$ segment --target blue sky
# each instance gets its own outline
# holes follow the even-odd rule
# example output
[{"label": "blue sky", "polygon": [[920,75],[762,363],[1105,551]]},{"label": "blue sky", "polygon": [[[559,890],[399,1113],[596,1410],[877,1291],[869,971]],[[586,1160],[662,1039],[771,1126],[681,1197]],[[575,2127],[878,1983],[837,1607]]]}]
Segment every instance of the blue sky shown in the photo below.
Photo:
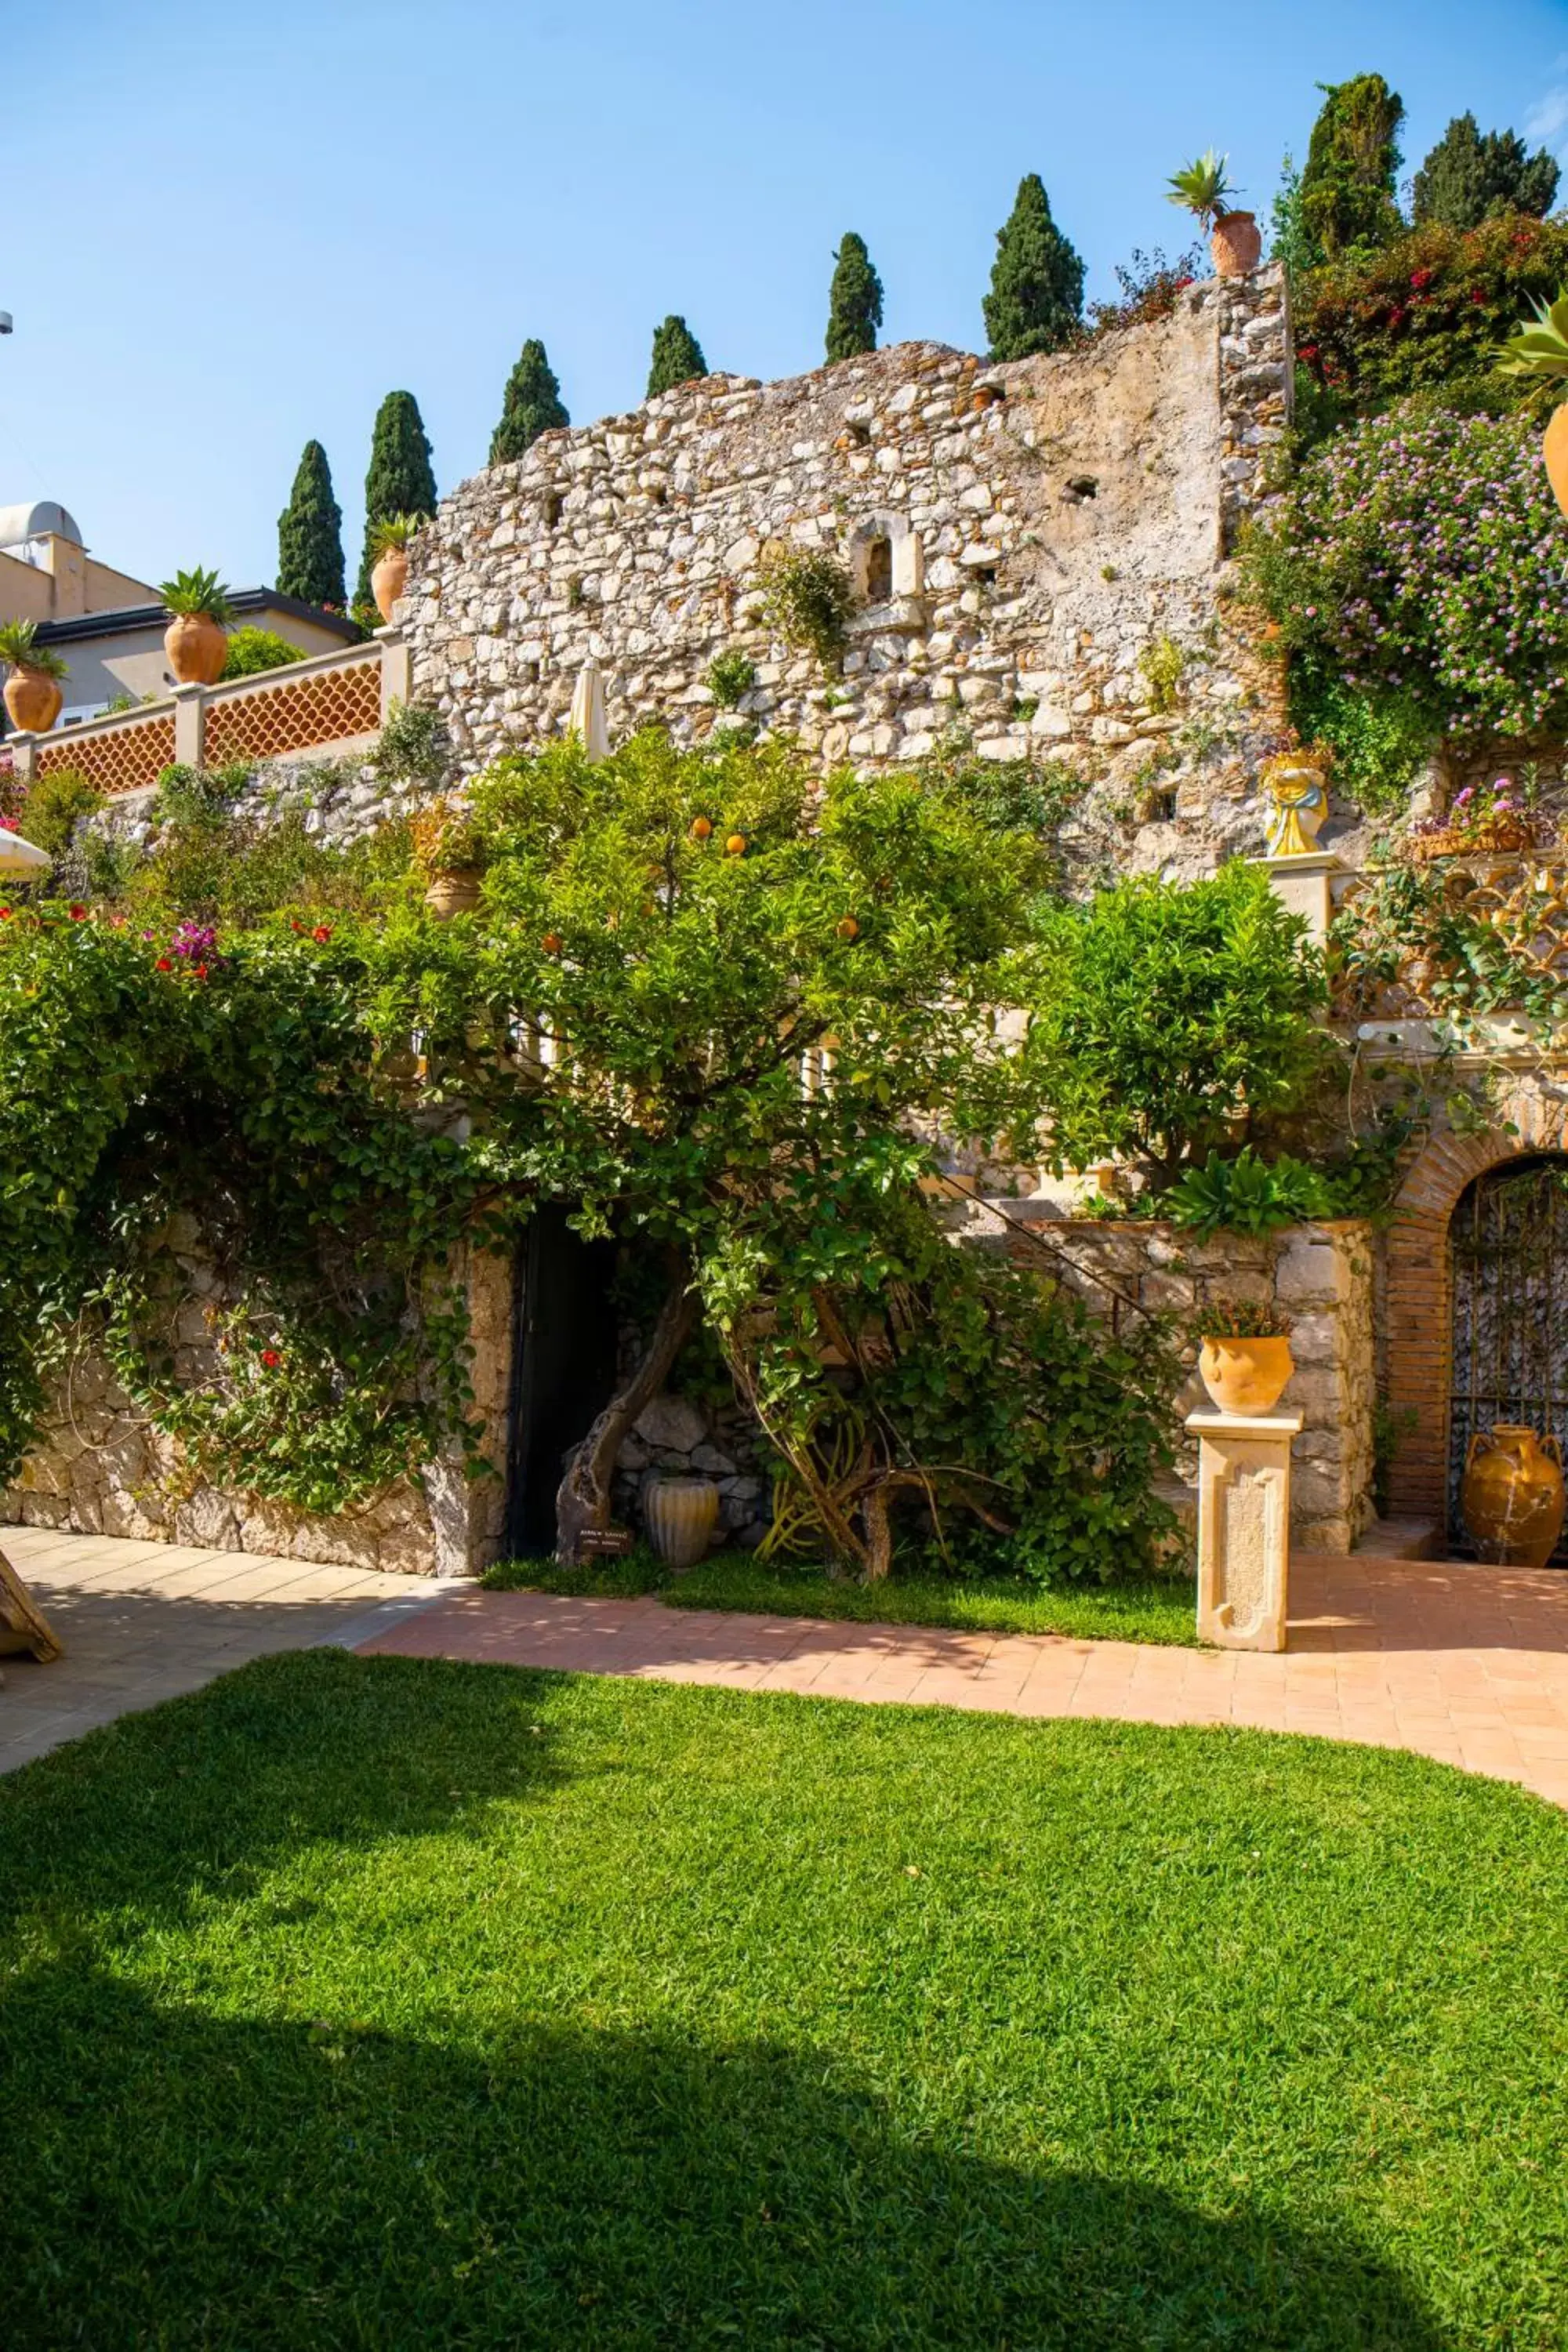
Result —
[{"label": "blue sky", "polygon": [[833,247],[847,226],[864,234],[887,287],[886,341],[925,335],[975,349],[995,235],[1023,172],[1037,170],[1100,295],[1132,247],[1181,243],[1182,221],[1161,199],[1167,173],[1210,142],[1226,149],[1247,199],[1265,215],[1285,147],[1302,152],[1322,81],[1378,68],[1405,98],[1407,171],[1467,106],[1486,127],[1528,125],[1568,158],[1568,0],[1315,0],[1315,5],[1184,8],[1130,0],[787,0],[772,10],[710,1],[274,0],[244,9],[161,0],[80,0],[44,9],[2,0],[7,215],[0,296],[17,329],[0,347],[0,500],[53,496],[72,509],[98,554],[154,581],[179,564],[215,562],[237,586],[272,580],[276,520],[307,437],[327,446],[353,554],[373,411],[386,389],[406,385],[421,402],[443,490],[482,464],[507,371],[526,336],[542,335],[577,422],[635,405],[644,389],[652,327],[670,309],[686,313],[711,363],[769,378],[818,364]]}]

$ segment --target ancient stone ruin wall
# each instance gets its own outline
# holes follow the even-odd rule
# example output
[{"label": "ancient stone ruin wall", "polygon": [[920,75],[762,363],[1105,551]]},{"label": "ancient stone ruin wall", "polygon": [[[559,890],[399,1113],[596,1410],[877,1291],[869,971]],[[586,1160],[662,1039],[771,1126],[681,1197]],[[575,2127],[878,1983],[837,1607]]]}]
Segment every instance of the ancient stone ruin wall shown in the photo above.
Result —
[{"label": "ancient stone ruin wall", "polygon": [[[489,1564],[500,1549],[511,1360],[511,1270],[506,1259],[474,1254],[467,1276],[474,1401],[495,1475],[470,1482],[457,1458],[429,1464],[416,1478],[399,1478],[363,1509],[317,1517],[243,1492],[194,1484],[173,1442],[147,1421],[89,1338],[76,1347],[57,1381],[38,1439],[13,1486],[0,1492],[0,1522],[265,1554],[410,1574],[468,1575]],[[184,1387],[205,1384],[214,1367],[212,1333],[205,1309],[223,1294],[191,1220],[179,1217],[170,1241],[186,1292],[173,1330],[174,1377]]]},{"label": "ancient stone ruin wall", "polygon": [[[938,344],[910,343],[768,386],[734,375],[699,379],[625,416],[542,436],[521,462],[491,468],[460,487],[417,543],[403,615],[411,638],[414,694],[443,713],[462,770],[563,732],[576,677],[590,656],[604,668],[612,740],[653,719],[694,741],[732,720],[716,709],[707,673],[720,653],[743,652],[757,673],[733,719],[789,733],[821,760],[878,766],[919,759],[958,725],[986,758],[1055,754],[1096,788],[1081,812],[1086,844],[1099,827],[1120,863],[1203,867],[1223,845],[1256,845],[1256,755],[1279,719],[1275,674],[1230,628],[1219,585],[1240,521],[1265,496],[1268,461],[1288,422],[1290,353],[1282,272],[1272,267],[1244,281],[1211,281],[1183,293],[1170,319],[1102,336],[1083,351],[994,367]],[[758,565],[778,549],[826,550],[849,571],[858,595],[840,676],[780,641],[763,620]],[[1162,691],[1140,664],[1167,642],[1178,649],[1180,675]]]}]

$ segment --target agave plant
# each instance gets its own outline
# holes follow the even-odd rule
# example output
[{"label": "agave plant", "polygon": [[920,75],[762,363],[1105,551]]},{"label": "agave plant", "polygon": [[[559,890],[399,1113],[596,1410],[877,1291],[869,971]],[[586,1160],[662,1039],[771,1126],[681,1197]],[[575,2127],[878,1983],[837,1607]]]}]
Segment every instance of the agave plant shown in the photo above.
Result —
[{"label": "agave plant", "polygon": [[1211,148],[1171,176],[1166,200],[1194,214],[1209,229],[1234,208],[1231,199],[1240,192],[1230,185],[1225,173],[1228,157]]},{"label": "agave plant", "polygon": [[0,660],[17,669],[25,669],[46,676],[58,683],[68,675],[68,666],[65,658],[51,648],[38,646],[36,641],[37,622],[29,620],[14,620],[0,625]]},{"label": "agave plant", "polygon": [[427,518],[407,513],[398,513],[379,520],[372,526],[371,543],[373,556],[377,558],[388,552],[405,550]]},{"label": "agave plant", "polygon": [[1499,373],[1538,381],[1568,378],[1568,289],[1563,289],[1550,305],[1539,298],[1531,298],[1536,322],[1521,321],[1508,341],[1494,349]]},{"label": "agave plant", "polygon": [[227,621],[231,614],[230,592],[216,572],[198,568],[178,572],[172,580],[159,584],[159,593],[168,613],[176,617],[205,617],[220,624]]}]

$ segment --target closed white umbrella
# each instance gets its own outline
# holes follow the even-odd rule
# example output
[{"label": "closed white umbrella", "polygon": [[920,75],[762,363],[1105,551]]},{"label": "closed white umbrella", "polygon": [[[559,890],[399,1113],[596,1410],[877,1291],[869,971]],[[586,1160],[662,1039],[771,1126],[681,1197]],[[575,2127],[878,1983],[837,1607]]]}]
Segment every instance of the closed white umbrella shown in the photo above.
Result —
[{"label": "closed white umbrella", "polygon": [[50,869],[54,861],[49,854],[29,843],[14,832],[0,827],[0,877],[36,878]]},{"label": "closed white umbrella", "polygon": [[587,760],[596,762],[608,758],[610,750],[602,674],[596,661],[591,657],[584,663],[575,684],[568,730],[581,740]]}]

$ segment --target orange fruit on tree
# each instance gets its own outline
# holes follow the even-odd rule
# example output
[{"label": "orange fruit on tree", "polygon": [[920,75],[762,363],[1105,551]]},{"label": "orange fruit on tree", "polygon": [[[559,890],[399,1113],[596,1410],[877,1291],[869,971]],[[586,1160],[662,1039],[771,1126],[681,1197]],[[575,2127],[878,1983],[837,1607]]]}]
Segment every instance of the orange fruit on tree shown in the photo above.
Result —
[{"label": "orange fruit on tree", "polygon": [[689,830],[692,838],[699,841],[705,841],[710,838],[713,831],[712,822],[705,816],[700,815],[693,821]]},{"label": "orange fruit on tree", "polygon": [[859,927],[858,920],[853,916],[846,915],[836,926],[837,934],[839,939],[846,941],[851,941],[858,936]]},{"label": "orange fruit on tree", "polygon": [[544,952],[551,955],[556,955],[561,952],[563,942],[559,934],[551,930],[544,935],[542,942]]},{"label": "orange fruit on tree", "polygon": [[726,853],[732,856],[739,856],[744,854],[747,846],[746,836],[737,833],[731,835],[726,843]]}]

